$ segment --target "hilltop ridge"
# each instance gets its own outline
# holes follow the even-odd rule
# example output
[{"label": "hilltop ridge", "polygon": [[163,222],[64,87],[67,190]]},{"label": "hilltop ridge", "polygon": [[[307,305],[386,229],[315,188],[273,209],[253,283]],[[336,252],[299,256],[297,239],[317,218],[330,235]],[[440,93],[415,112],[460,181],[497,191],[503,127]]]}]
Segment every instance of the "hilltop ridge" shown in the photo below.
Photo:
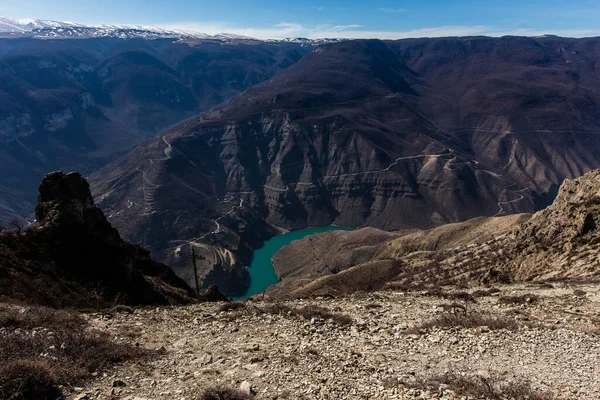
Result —
[{"label": "hilltop ridge", "polygon": [[[309,237],[286,246],[274,256],[273,263],[281,282],[270,290],[271,294],[299,296],[347,293],[372,287],[432,288],[447,285],[474,285],[516,282],[560,280],[570,279],[591,281],[600,280],[600,170],[594,170],[578,178],[566,180],[561,186],[557,197],[552,205],[532,215],[524,214],[501,217],[483,217],[456,224],[450,224],[424,231],[396,232],[389,233],[370,228],[349,232],[329,232],[314,238]],[[382,277],[375,272],[389,271]]]}]

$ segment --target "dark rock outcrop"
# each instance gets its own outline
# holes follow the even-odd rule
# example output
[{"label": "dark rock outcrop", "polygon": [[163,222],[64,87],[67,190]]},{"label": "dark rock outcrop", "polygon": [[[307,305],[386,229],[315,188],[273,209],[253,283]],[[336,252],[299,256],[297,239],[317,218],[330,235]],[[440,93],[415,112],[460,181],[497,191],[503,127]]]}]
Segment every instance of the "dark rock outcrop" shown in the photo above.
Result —
[{"label": "dark rock outcrop", "polygon": [[215,284],[211,284],[206,290],[200,297],[200,300],[203,301],[210,302],[229,301],[229,299],[220,292]]},{"label": "dark rock outcrop", "polygon": [[98,308],[117,303],[129,305],[183,303],[192,301],[193,292],[168,266],[154,261],[147,250],[123,240],[116,229],[111,226],[100,209],[94,205],[88,183],[77,173],[52,172],[45,177],[40,186],[36,214],[39,225],[20,234],[8,232],[0,236],[0,294],[12,298],[59,307],[69,306]]}]

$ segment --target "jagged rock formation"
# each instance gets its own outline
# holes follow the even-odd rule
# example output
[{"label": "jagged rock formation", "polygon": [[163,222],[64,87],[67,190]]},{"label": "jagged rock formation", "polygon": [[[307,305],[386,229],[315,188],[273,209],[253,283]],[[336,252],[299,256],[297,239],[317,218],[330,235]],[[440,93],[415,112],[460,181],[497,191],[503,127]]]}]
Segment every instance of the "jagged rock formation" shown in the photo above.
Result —
[{"label": "jagged rock formation", "polygon": [[101,307],[115,303],[131,304],[162,304],[191,302],[193,294],[190,288],[166,265],[153,261],[148,251],[137,245],[124,241],[107,220],[101,210],[95,206],[87,182],[77,173],[52,172],[45,177],[40,186],[36,214],[39,225],[21,232],[11,232],[0,234],[0,292],[3,297],[59,307]]},{"label": "jagged rock formation", "polygon": [[[600,279],[600,170],[594,170],[581,177],[563,182],[554,204],[532,216],[526,214],[491,218],[479,218],[462,223],[446,225],[427,231],[387,233],[370,228],[349,232],[330,232],[291,243],[275,255],[273,262],[282,282],[269,290],[272,296],[302,296],[322,294],[339,294],[372,288],[397,287],[412,288],[446,285],[472,285],[540,280],[575,279],[591,281]],[[384,283],[373,271],[385,272],[381,265],[396,265]]]},{"label": "jagged rock formation", "polygon": [[240,226],[251,228],[257,242],[273,233],[273,226],[293,229],[334,223],[343,226],[371,226],[387,230],[432,227],[477,217],[532,212],[552,199],[562,179],[577,176],[600,166],[600,104],[598,80],[593,65],[600,51],[599,39],[484,37],[387,41],[353,41],[323,45],[281,73],[201,115],[166,131],[160,138],[137,149],[93,176],[93,191],[102,206],[127,238],[145,245],[160,259],[172,261],[181,245],[191,242],[216,247],[215,254],[233,253],[234,269],[228,255],[223,283],[244,278],[239,266],[247,262],[238,256],[238,248],[246,248],[246,238],[236,229]]}]

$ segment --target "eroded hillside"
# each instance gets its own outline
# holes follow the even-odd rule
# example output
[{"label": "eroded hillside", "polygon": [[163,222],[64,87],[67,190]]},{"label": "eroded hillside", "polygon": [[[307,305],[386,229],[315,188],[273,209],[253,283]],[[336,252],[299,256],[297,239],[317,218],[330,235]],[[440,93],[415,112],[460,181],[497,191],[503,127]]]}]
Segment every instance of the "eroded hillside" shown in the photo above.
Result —
[{"label": "eroded hillside", "polygon": [[[126,237],[147,247],[160,259],[174,265],[182,276],[190,276],[180,254],[192,243],[197,244],[208,261],[201,267],[206,281],[215,280],[232,293],[240,293],[240,269],[249,263],[248,252],[277,228],[293,229],[334,224],[353,227],[370,226],[387,230],[428,228],[478,217],[532,212],[549,203],[563,179],[576,177],[599,166],[600,108],[593,65],[598,53],[598,39],[582,39],[505,37],[501,38],[463,38],[385,41],[352,41],[323,45],[284,71],[203,114],[164,132],[160,138],[135,150],[92,177],[94,195]],[[227,250],[234,254],[233,264],[214,262]]]},{"label": "eroded hillside", "polygon": [[[574,279],[595,280],[600,279],[600,230],[600,170],[594,170],[579,178],[564,181],[553,205],[531,216],[527,214],[501,217],[479,218],[462,223],[451,224],[425,231],[388,233],[368,228],[348,233],[338,232],[326,233],[314,238],[309,237],[286,246],[272,258],[276,271],[283,281],[269,291],[274,295],[304,296],[314,294],[334,294],[365,290],[370,286],[415,288],[436,287],[447,285],[469,285],[514,282]],[[373,272],[382,270],[381,265],[393,265],[385,279],[378,278]]]}]

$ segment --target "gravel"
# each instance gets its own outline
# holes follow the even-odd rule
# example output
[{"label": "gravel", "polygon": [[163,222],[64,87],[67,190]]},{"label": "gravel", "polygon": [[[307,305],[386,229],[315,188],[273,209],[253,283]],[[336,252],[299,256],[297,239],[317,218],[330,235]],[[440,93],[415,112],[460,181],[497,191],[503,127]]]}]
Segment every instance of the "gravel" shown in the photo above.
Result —
[{"label": "gravel", "polygon": [[[600,328],[600,286],[582,285],[577,287],[589,294],[582,296],[573,295],[573,286],[556,284],[554,288],[539,288],[522,285],[500,287],[501,293],[477,299],[477,303],[461,303],[470,311],[514,319],[520,325],[517,330],[492,330],[484,326],[466,329],[453,328],[443,329],[433,328],[413,334],[405,332],[449,310],[448,301],[418,293],[381,292],[331,299],[296,300],[283,303],[292,308],[320,306],[335,314],[346,314],[354,320],[351,325],[340,325],[331,320],[304,317],[291,313],[273,314],[259,312],[266,304],[259,302],[246,302],[247,307],[227,312],[218,311],[221,304],[203,304],[184,307],[167,307],[150,310],[135,310],[134,314],[94,315],[89,317],[94,327],[117,335],[121,341],[134,341],[147,348],[161,349],[163,355],[143,364],[121,365],[101,374],[82,389],[89,399],[103,399],[110,396],[121,399],[196,399],[204,388],[216,385],[253,392],[260,399],[459,399],[448,386],[424,391],[413,386],[431,377],[450,372],[473,376],[495,376],[507,381],[529,381],[534,389],[554,393],[558,398],[600,399]],[[497,302],[500,295],[520,295],[533,292],[540,300],[534,304],[505,305]],[[82,394],[73,392],[72,399]]]}]

